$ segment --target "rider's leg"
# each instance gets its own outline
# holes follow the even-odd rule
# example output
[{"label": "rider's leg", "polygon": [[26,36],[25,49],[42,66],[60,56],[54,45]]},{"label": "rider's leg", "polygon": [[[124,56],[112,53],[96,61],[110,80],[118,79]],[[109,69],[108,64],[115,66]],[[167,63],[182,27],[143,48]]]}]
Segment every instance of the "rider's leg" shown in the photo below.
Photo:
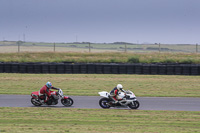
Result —
[{"label": "rider's leg", "polygon": [[113,99],[115,100],[115,104],[119,103],[118,102],[117,96],[114,96]]},{"label": "rider's leg", "polygon": [[115,94],[111,93],[110,92],[110,97],[116,105],[117,102],[118,104],[118,101]]},{"label": "rider's leg", "polygon": [[45,95],[45,99],[44,102],[46,103],[48,100],[49,99],[47,95]]},{"label": "rider's leg", "polygon": [[116,96],[111,96],[112,101],[113,99],[113,103],[116,103],[114,104],[118,103],[118,99],[117,101]]},{"label": "rider's leg", "polygon": [[41,99],[40,97],[44,96],[45,99],[45,95],[40,93],[40,90],[39,92],[39,96],[38,100],[42,103],[44,103],[45,100]]}]

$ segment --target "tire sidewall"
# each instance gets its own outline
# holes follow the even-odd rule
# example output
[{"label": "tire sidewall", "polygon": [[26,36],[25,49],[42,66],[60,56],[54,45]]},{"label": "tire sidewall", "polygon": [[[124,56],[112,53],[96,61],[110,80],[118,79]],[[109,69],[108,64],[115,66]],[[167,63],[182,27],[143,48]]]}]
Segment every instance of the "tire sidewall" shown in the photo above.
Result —
[{"label": "tire sidewall", "polygon": [[34,102],[33,103],[34,98],[31,98],[31,103],[35,106],[41,106],[43,104],[38,104]]},{"label": "tire sidewall", "polygon": [[110,100],[106,98],[103,98],[99,100],[99,104],[102,108],[107,109],[111,107],[107,105],[108,106],[103,106],[102,103],[103,101],[107,101],[107,104]]},{"label": "tire sidewall", "polygon": [[[71,98],[66,98],[68,99],[61,99],[61,103],[65,106],[67,107],[72,106],[74,102],[73,101]],[[65,104],[65,102],[64,104],[65,100],[70,100],[70,104]]]},{"label": "tire sidewall", "polygon": [[135,109],[139,108],[140,104],[138,101],[133,101],[136,105],[137,106],[133,106],[131,102],[128,106],[130,107],[128,108]]}]

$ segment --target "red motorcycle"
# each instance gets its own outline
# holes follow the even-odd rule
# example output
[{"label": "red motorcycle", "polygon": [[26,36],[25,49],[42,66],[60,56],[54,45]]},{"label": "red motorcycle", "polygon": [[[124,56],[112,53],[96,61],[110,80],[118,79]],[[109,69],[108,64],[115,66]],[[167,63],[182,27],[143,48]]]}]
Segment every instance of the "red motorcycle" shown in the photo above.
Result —
[{"label": "red motorcycle", "polygon": [[56,91],[51,91],[51,96],[50,96],[48,101],[44,103],[42,102],[41,101],[41,100],[45,100],[45,96],[39,96],[39,92],[38,91],[34,92],[31,93],[32,98],[31,99],[31,103],[36,106],[47,105],[54,105],[58,104],[58,101],[61,97],[61,103],[65,106],[70,107],[68,106],[72,106],[73,102],[73,101],[70,97],[66,96],[63,95],[63,92],[60,88],[57,93]]}]

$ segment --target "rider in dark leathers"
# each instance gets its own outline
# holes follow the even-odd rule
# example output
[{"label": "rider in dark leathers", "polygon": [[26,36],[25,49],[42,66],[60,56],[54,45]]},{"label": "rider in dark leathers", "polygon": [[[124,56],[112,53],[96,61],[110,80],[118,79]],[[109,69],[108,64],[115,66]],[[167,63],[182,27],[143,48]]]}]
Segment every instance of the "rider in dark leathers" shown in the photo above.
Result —
[{"label": "rider in dark leathers", "polygon": [[115,104],[117,104],[119,99],[117,99],[117,96],[119,92],[120,91],[124,92],[123,87],[121,84],[118,84],[117,87],[116,87],[110,91],[110,95],[113,100]]}]

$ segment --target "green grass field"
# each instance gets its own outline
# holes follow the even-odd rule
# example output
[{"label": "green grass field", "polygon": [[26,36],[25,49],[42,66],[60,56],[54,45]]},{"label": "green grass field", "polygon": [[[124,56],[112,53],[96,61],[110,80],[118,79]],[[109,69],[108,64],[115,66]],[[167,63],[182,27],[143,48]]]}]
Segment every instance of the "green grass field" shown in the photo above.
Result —
[{"label": "green grass field", "polygon": [[64,94],[69,95],[97,96],[99,91],[109,91],[115,87],[119,82],[123,85],[125,89],[133,91],[137,96],[150,97],[158,97],[156,96],[163,97],[200,97],[200,92],[199,90],[200,86],[199,82],[200,80],[200,76],[178,76],[170,75],[172,76],[162,75],[129,75],[123,74],[119,75],[115,74],[12,74],[2,73],[0,76],[0,94],[24,94],[29,95],[32,91],[37,91],[48,81],[52,82],[53,86],[63,89]]},{"label": "green grass field", "polygon": [[150,111],[132,110],[102,109],[80,109],[58,108],[11,108],[8,107],[4,108],[0,108],[0,132],[9,132],[7,133],[16,132],[45,132],[62,133],[66,132],[75,133],[191,133],[200,132],[200,112],[174,111]]}]

